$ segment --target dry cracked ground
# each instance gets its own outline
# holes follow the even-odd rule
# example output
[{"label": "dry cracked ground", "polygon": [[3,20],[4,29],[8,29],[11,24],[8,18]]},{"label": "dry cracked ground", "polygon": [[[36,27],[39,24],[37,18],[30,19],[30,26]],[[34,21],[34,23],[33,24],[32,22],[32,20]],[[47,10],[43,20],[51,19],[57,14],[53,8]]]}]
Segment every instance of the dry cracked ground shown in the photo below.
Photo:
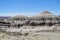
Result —
[{"label": "dry cracked ground", "polygon": [[47,32],[43,32],[35,33],[34,32],[30,33],[23,35],[25,34],[13,35],[10,34],[9,36],[9,34],[0,32],[0,40],[60,40],[60,33]]}]

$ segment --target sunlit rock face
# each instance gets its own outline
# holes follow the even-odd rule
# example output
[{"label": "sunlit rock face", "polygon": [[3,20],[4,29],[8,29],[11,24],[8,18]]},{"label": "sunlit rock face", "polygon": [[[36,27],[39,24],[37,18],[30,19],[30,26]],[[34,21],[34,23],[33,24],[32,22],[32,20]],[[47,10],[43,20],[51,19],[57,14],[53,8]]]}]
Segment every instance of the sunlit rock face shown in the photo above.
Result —
[{"label": "sunlit rock face", "polygon": [[60,24],[60,17],[52,14],[52,13],[48,11],[44,11],[34,16],[30,17],[29,17],[22,15],[17,15],[13,17],[7,18],[9,19],[4,19],[4,22],[1,22],[4,24],[5,21],[5,24],[11,24],[6,26],[13,26],[11,25],[18,26],[51,26],[56,24]]},{"label": "sunlit rock face", "polygon": [[[24,24],[25,26],[25,24],[31,26],[37,26],[44,25],[42,26],[48,25],[53,26],[51,25],[59,24],[60,22],[60,17],[55,15],[54,15],[48,11],[45,11],[37,15],[30,17],[19,15],[13,17],[10,19],[14,20],[14,23],[18,24],[22,24],[20,23]],[[19,21],[19,22],[18,23],[18,21]],[[22,22],[23,22],[24,23],[22,23]]]}]

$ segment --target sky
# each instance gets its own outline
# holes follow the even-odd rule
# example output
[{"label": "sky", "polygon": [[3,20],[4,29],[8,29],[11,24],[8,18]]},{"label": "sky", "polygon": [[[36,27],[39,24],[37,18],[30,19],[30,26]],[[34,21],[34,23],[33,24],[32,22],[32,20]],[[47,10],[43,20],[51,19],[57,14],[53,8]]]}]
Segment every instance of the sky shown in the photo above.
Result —
[{"label": "sky", "polygon": [[55,15],[60,15],[60,0],[0,0],[0,16],[10,16],[21,15],[32,16],[40,13],[47,10],[48,11],[49,11]]}]

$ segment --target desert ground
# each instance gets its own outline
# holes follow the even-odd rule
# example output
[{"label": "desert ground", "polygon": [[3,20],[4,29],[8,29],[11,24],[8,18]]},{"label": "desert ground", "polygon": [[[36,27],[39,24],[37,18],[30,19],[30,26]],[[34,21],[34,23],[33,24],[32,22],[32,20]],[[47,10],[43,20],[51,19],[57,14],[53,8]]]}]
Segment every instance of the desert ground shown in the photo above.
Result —
[{"label": "desert ground", "polygon": [[0,40],[60,40],[60,33],[54,32],[37,32],[39,33],[35,32],[31,32],[27,34],[23,34],[13,35],[15,34],[11,35],[13,34],[11,33],[0,32]]}]

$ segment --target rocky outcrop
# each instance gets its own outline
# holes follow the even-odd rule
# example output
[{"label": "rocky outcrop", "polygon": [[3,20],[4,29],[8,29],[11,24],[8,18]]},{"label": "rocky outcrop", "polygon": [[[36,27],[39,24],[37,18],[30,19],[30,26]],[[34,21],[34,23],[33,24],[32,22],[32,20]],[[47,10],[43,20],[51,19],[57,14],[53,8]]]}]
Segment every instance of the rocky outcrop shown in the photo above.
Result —
[{"label": "rocky outcrop", "polygon": [[[3,25],[11,26],[15,27],[18,26],[16,27],[29,26],[52,26],[58,24],[60,24],[60,17],[55,15],[54,15],[48,11],[45,11],[35,16],[31,17],[24,16],[22,15],[18,15],[10,18],[8,19],[3,20],[5,21],[0,22],[1,23],[5,24]],[[8,24],[9,25],[7,25],[7,24]]]}]

